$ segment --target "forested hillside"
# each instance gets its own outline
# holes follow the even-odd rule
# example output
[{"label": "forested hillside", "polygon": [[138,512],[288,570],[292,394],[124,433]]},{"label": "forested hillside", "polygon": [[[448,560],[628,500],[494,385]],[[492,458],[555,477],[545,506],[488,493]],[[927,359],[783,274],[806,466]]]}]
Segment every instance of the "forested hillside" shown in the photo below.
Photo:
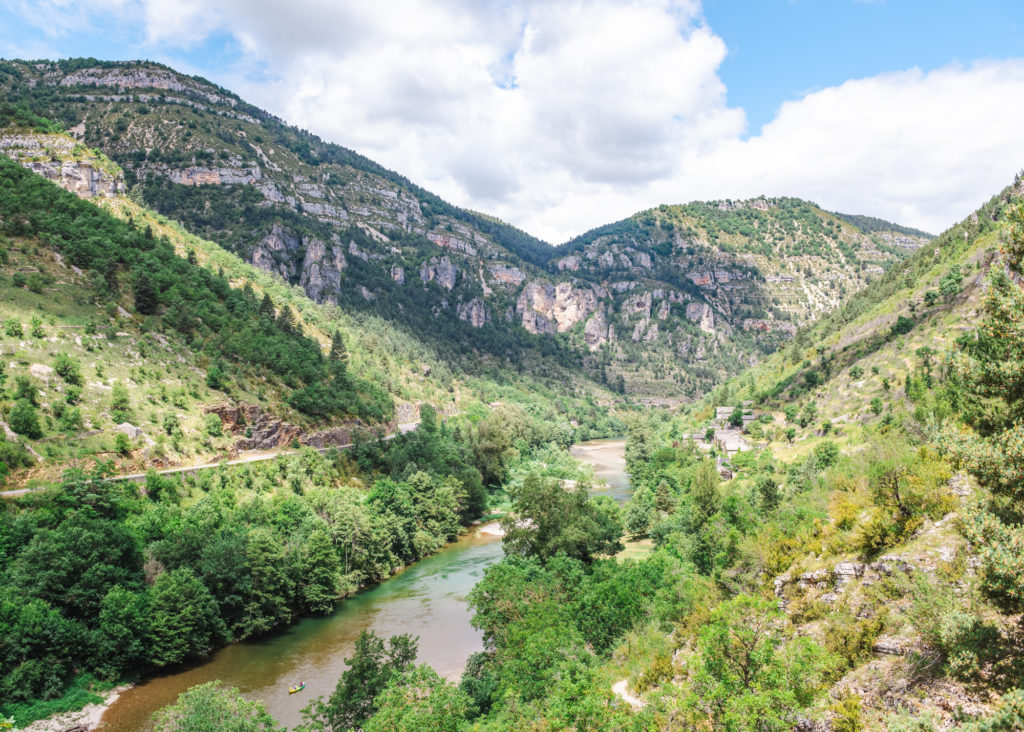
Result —
[{"label": "forested hillside", "polygon": [[493,218],[454,207],[358,154],[294,128],[210,83],[149,62],[117,63],[80,59],[50,63],[0,62],[0,95],[46,118],[121,164],[131,197],[304,290],[311,299],[377,315],[415,333],[449,361],[489,359],[527,370],[541,357],[586,373],[616,390],[645,397],[692,398],[775,350],[797,327],[832,309],[890,265],[927,241],[928,236],[874,219],[828,213],[807,202],[780,198],[664,206],[596,230],[555,249]]},{"label": "forested hillside", "polygon": [[[652,549],[641,561],[602,558],[617,551],[599,528],[587,531],[591,544],[575,544],[572,517],[586,515],[551,497],[565,491],[539,480],[515,494],[504,563],[489,571],[471,598],[488,650],[468,667],[461,686],[478,729],[778,729],[1015,730],[1024,722],[1020,537],[1021,403],[1024,213],[1019,179],[975,214],[893,269],[829,318],[800,332],[787,348],[680,413],[658,411],[630,426],[627,455],[634,494],[622,513],[626,538]],[[725,430],[734,421],[751,448],[730,454],[706,432]]]}]

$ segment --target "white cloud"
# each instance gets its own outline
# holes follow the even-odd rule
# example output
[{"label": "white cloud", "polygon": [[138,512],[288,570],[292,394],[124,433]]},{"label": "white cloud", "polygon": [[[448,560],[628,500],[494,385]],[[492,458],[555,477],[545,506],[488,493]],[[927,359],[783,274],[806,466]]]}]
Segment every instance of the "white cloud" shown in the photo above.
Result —
[{"label": "white cloud", "polygon": [[[195,68],[295,124],[369,156],[460,205],[487,211],[553,242],[659,203],[765,194],[803,196],[832,209],[876,215],[937,232],[957,220],[1007,183],[1024,162],[1024,61],[989,62],[930,71],[901,71],[848,82],[784,103],[773,121],[747,140],[744,110],[730,105],[718,69],[728,49],[705,23],[698,0],[394,0],[384,3],[330,0],[220,0],[102,0],[100,7],[143,24],[152,55],[168,61],[184,56],[189,67],[203,67],[195,48],[216,33],[233,37],[242,53],[233,68]],[[43,0],[61,31],[83,21],[82,6],[70,0]]]}]

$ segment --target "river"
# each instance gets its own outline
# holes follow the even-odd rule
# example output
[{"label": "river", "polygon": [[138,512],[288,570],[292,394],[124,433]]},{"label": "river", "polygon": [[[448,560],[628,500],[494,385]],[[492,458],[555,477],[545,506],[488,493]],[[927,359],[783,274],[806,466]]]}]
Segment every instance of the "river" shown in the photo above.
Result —
[{"label": "river", "polygon": [[[608,495],[620,504],[625,503],[632,494],[625,462],[625,438],[607,438],[587,441],[573,445],[570,449],[570,454],[581,462],[591,466],[598,484],[592,492],[593,495]],[[600,485],[602,481],[606,486]]]},{"label": "river", "polygon": [[[345,667],[344,659],[352,654],[355,640],[365,628],[384,638],[404,632],[419,636],[418,662],[427,663],[445,677],[457,681],[470,654],[482,650],[482,635],[470,625],[471,613],[466,603],[467,594],[482,577],[486,567],[498,561],[503,554],[500,538],[474,531],[436,553],[407,568],[385,582],[346,599],[330,616],[304,619],[282,631],[258,640],[230,645],[214,653],[207,661],[174,673],[152,677],[120,695],[103,716],[104,732],[144,732],[152,729],[151,716],[158,709],[174,702],[179,694],[194,685],[218,679],[226,685],[236,687],[248,698],[262,700],[278,723],[291,727],[301,722],[301,710],[313,697],[330,694]],[[629,482],[625,470],[623,438],[582,442],[570,450],[577,459],[593,466],[595,477],[608,483],[593,490],[622,502],[629,498]],[[288,686],[303,680],[308,684],[302,692],[289,696]]]}]

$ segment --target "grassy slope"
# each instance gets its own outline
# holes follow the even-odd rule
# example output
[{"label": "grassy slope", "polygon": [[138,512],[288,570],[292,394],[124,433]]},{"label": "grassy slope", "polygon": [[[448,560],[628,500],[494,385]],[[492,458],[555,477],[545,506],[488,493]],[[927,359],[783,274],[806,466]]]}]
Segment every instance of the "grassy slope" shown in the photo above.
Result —
[{"label": "grassy slope", "polygon": [[[957,338],[977,327],[986,276],[1006,235],[1003,215],[1007,205],[1020,202],[1021,185],[1016,181],[973,216],[951,229],[829,318],[805,330],[790,346],[726,384],[663,427],[663,436],[702,431],[714,406],[748,400],[774,417],[762,439],[750,439],[776,459],[801,472],[823,441],[836,441],[844,454],[833,470],[820,472],[807,489],[782,488],[784,511],[799,523],[782,546],[780,534],[754,534],[745,541],[746,562],[736,569],[770,597],[779,580],[793,632],[826,641],[837,625],[853,628],[858,617],[883,619],[873,636],[897,651],[862,655],[818,703],[817,714],[834,720],[844,698],[856,696],[861,723],[872,730],[886,727],[895,709],[945,725],[952,724],[958,709],[975,716],[990,711],[995,692],[982,680],[968,681],[942,664],[927,668],[922,659],[928,659],[935,627],[922,626],[922,607],[955,603],[977,613],[970,548],[957,529],[960,513],[975,499],[964,496],[959,477],[945,486],[954,469],[926,447],[917,448],[927,467],[912,468],[912,479],[933,480],[940,508],[922,520],[910,536],[875,554],[863,552],[859,538],[874,506],[867,485],[869,460],[892,444],[927,445],[934,420],[943,416],[930,392],[912,402],[903,388],[908,374],[919,379],[923,372],[920,347],[935,349],[933,370],[938,384],[944,358]],[[648,629],[633,634],[608,665],[608,677],[637,679],[666,648],[666,638]],[[880,554],[896,569],[889,574],[869,567],[864,577],[836,590],[831,574],[839,563],[877,560]],[[736,459],[737,477],[723,486],[723,494],[747,498],[753,489],[753,453]],[[962,290],[928,307],[925,298],[955,266],[963,271]],[[817,404],[819,415],[803,429],[786,420],[785,407],[812,403]],[[801,575],[825,570],[825,587],[795,582]],[[906,334],[894,334],[891,328],[900,316],[915,320]],[[1014,623],[989,608],[982,613],[995,625]],[[807,385],[808,373],[825,374],[821,384]],[[914,591],[912,577],[925,578],[928,589]],[[882,401],[882,414],[875,414],[870,406],[873,397]],[[948,597],[935,587],[961,587]],[[792,443],[784,435],[786,427],[797,428]],[[834,590],[839,596],[830,604],[825,596]],[[864,373],[855,379],[849,372],[857,367]]]},{"label": "grassy slope", "polygon": [[[114,459],[121,471],[166,464],[190,464],[224,456],[234,440],[226,436],[210,436],[204,429],[204,407],[224,400],[226,395],[205,386],[208,359],[174,337],[143,332],[144,320],[132,314],[130,296],[122,295],[122,302],[97,305],[88,275],[68,266],[54,250],[36,239],[22,237],[10,240],[7,277],[0,278],[1,319],[23,323],[23,337],[0,335],[8,382],[51,365],[58,353],[66,353],[82,364],[85,381],[80,407],[84,429],[71,433],[61,432],[52,415],[54,405],[63,402],[67,387],[56,374],[31,378],[41,389],[46,435],[33,446],[46,463],[8,481],[16,486],[54,477],[65,465],[96,459]],[[211,242],[187,233],[182,226],[123,197],[94,200],[113,214],[168,238],[182,257],[192,252],[200,266],[223,271],[235,288],[249,284],[260,297],[267,293],[278,308],[288,304],[296,313],[304,330],[328,349],[332,332],[341,331],[349,352],[349,368],[357,377],[379,384],[409,409],[398,411],[399,419],[415,419],[416,404],[428,402],[447,412],[464,411],[483,414],[482,403],[499,400],[538,405],[568,399],[575,411],[586,412],[602,392],[587,380],[562,372],[524,377],[500,368],[471,375],[454,370],[424,343],[380,318],[310,301],[301,290],[255,268]],[[263,374],[249,373],[233,381],[230,399],[260,404],[264,409],[310,429],[317,427],[287,406],[281,384]],[[115,431],[109,413],[113,384],[127,388],[137,424],[146,433],[128,454],[115,453]],[[14,272],[39,276],[44,284],[38,293],[13,283]],[[184,437],[174,442],[161,429],[165,415],[178,417]],[[43,337],[30,335],[33,317],[42,321]]]}]

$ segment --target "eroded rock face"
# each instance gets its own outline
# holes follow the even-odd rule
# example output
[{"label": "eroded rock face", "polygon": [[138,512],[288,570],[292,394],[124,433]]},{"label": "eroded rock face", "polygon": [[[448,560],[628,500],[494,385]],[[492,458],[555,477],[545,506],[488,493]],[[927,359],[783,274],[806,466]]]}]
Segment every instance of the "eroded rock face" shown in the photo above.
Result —
[{"label": "eroded rock face", "polygon": [[769,332],[778,331],[783,332],[790,336],[794,335],[797,329],[795,325],[789,322],[774,320],[746,318],[740,323],[743,330],[750,331]]},{"label": "eroded rock face", "polygon": [[82,198],[109,197],[123,194],[126,189],[123,175],[109,164],[103,165],[98,157],[76,144],[74,140],[58,135],[28,134],[13,134],[0,137],[0,151],[26,168],[42,176]]},{"label": "eroded rock face", "polygon": [[259,167],[254,163],[246,167],[222,167],[210,168],[195,166],[179,169],[168,170],[167,176],[172,182],[188,186],[203,185],[251,184],[261,179],[262,175]]},{"label": "eroded rock face", "polygon": [[291,254],[299,248],[302,242],[296,235],[282,227],[279,223],[275,223],[268,234],[255,245],[249,258],[251,263],[258,268],[270,273],[277,274],[289,282],[294,272],[294,266]]},{"label": "eroded rock face", "polygon": [[393,265],[390,270],[390,276],[398,285],[405,285],[405,272],[402,266],[397,265]]},{"label": "eroded rock face", "polygon": [[193,85],[183,82],[179,76],[170,70],[141,67],[117,67],[107,68],[97,67],[74,71],[60,81],[60,86],[108,86],[122,89],[149,88],[178,92],[187,92],[204,98],[211,102],[235,106],[234,100],[226,97],[202,90],[198,84]]},{"label": "eroded rock face", "polygon": [[462,320],[468,322],[473,326],[478,328],[482,327],[490,319],[484,302],[481,297],[476,297],[468,302],[460,304],[457,308],[457,316]]},{"label": "eroded rock face", "polygon": [[317,302],[330,302],[337,303],[337,294],[340,289],[342,272],[347,267],[347,261],[339,248],[332,246],[312,237],[302,239],[306,249],[299,283],[310,298]]},{"label": "eroded rock face", "polygon": [[685,316],[689,321],[697,323],[700,329],[707,333],[715,333],[713,312],[710,306],[705,303],[690,302],[687,306]]},{"label": "eroded rock face", "polygon": [[424,283],[436,280],[441,286],[450,291],[454,288],[459,270],[451,261],[447,256],[442,257],[433,257],[426,263],[421,266],[419,274],[421,279]]},{"label": "eroded rock face", "polygon": [[537,281],[526,284],[517,301],[516,308],[524,328],[533,333],[565,332],[584,319],[597,308],[598,298],[594,290],[577,288],[565,281],[556,285]]},{"label": "eroded rock face", "polygon": [[615,336],[614,328],[607,321],[604,308],[600,307],[587,321],[584,327],[584,340],[589,350],[593,352],[597,350],[606,343],[614,342]]},{"label": "eroded rock face", "polygon": [[566,271],[564,270],[574,271],[578,270],[582,262],[581,258],[575,255],[571,255],[563,258],[557,261],[556,265],[559,271]]},{"label": "eroded rock face", "polygon": [[218,415],[223,425],[229,432],[247,434],[236,441],[236,448],[240,450],[261,450],[287,446],[302,436],[301,430],[296,426],[286,422],[277,417],[264,413],[259,406],[252,404],[233,404],[225,403],[209,407],[206,411]]},{"label": "eroded rock face", "polygon": [[491,275],[493,282],[499,285],[513,286],[517,286],[523,283],[526,279],[526,274],[516,267],[500,263],[488,264],[488,269]]},{"label": "eroded rock face", "polygon": [[433,233],[426,235],[429,240],[441,247],[451,249],[468,255],[475,256],[478,252],[471,244],[457,237]]},{"label": "eroded rock face", "polygon": [[650,318],[653,299],[652,293],[648,291],[638,295],[632,296],[626,299],[622,306],[622,315],[627,318],[637,313],[641,313],[646,321]]}]

